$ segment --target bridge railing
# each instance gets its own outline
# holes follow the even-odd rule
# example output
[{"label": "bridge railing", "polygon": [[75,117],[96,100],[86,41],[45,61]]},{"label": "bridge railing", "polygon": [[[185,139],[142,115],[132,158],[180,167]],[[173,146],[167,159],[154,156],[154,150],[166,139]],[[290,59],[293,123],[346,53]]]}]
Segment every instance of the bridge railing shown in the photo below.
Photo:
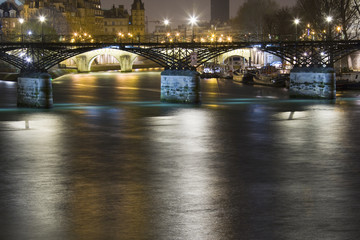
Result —
[{"label": "bridge railing", "polygon": [[[152,34],[132,36],[131,34],[127,35],[91,35],[87,34],[65,35],[34,35],[24,34],[20,35],[10,34],[4,35],[0,34],[0,42],[8,42],[17,43],[26,42],[24,43],[33,42],[43,42],[50,43],[48,42],[61,43],[127,43],[131,44],[142,43],[176,43],[180,42],[184,43],[199,42],[215,43],[234,42],[264,42],[299,41],[323,41],[328,40],[326,35],[300,37],[293,35],[286,35],[254,34],[248,33],[250,34],[229,34],[228,36],[220,35],[216,36],[212,35],[201,34],[188,36],[172,35],[158,35]],[[330,40],[341,40],[341,36],[333,36]]]}]

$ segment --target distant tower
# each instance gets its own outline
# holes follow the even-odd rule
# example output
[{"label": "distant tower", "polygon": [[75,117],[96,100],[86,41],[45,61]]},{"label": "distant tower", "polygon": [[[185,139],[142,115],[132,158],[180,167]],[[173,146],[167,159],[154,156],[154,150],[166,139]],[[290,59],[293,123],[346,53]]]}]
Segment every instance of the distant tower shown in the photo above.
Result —
[{"label": "distant tower", "polygon": [[211,23],[223,23],[229,21],[229,17],[230,7],[229,0],[211,0]]},{"label": "distant tower", "polygon": [[144,3],[140,0],[134,0],[134,1],[131,8],[130,26],[130,30],[134,36],[140,35],[144,35],[145,33],[145,12]]}]

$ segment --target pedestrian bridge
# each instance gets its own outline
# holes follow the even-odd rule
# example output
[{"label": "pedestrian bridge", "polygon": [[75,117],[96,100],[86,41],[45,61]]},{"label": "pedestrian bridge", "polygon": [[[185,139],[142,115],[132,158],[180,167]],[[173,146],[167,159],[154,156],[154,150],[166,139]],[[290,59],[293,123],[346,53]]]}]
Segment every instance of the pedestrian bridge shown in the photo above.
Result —
[{"label": "pedestrian bridge", "polygon": [[[179,101],[187,102],[198,101],[197,97],[191,98],[199,95],[198,78],[195,71],[187,72],[182,70],[191,70],[216,57],[223,55],[224,57],[241,49],[251,49],[256,48],[261,51],[267,52],[277,56],[293,65],[294,69],[290,80],[290,91],[295,91],[308,93],[313,97],[335,98],[335,74],[333,68],[335,62],[353,52],[360,50],[360,40],[345,41],[341,40],[330,41],[247,41],[207,42],[194,40],[190,41],[143,41],[139,37],[138,41],[110,41],[88,42],[40,41],[0,42],[0,59],[13,65],[21,70],[21,76],[18,80],[18,106],[47,107],[52,106],[52,91],[46,89],[51,89],[51,79],[45,73],[52,67],[74,56],[81,71],[88,71],[92,61],[98,55],[106,52],[115,54],[123,69],[129,70],[136,56],[142,56],[153,61],[166,69],[174,71],[165,71],[162,78],[162,100],[174,99],[174,93],[185,97]],[[184,92],[178,92],[179,85],[183,85]],[[41,95],[40,90],[51,92]],[[39,98],[41,98],[44,103],[39,103]],[[29,91],[34,91],[31,95]],[[30,95],[32,99],[27,99]],[[192,92],[187,91],[191,88]],[[192,95],[189,99],[188,94]]]},{"label": "pedestrian bridge", "polygon": [[293,65],[304,67],[315,66],[333,66],[334,62],[353,52],[360,50],[360,41],[356,40],[348,41],[339,40],[335,41],[248,41],[214,42],[107,42],[88,43],[84,42],[77,43],[61,42],[0,42],[0,59],[11,64],[18,68],[23,72],[45,72],[53,66],[67,59],[78,56],[79,65],[82,70],[88,69],[88,64],[99,51],[121,50],[129,54],[115,54],[115,56],[123,66],[129,65],[136,55],[142,56],[153,61],[166,69],[190,69],[197,67],[214,58],[241,49],[248,49],[257,48],[258,50],[270,53],[279,57]]}]

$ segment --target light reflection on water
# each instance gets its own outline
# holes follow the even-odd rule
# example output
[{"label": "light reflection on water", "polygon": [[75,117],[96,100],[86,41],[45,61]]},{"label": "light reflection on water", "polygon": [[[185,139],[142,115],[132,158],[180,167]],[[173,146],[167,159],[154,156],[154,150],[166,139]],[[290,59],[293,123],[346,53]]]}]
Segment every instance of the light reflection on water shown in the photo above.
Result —
[{"label": "light reflection on water", "polygon": [[360,234],[357,224],[360,213],[359,173],[360,110],[358,92],[339,92],[337,101],[300,100],[288,99],[286,90],[241,85],[227,80],[202,80],[202,105],[165,104],[160,102],[160,73],[112,74],[73,75],[60,78],[53,81],[55,106],[51,110],[16,109],[16,84],[6,85],[0,81],[1,98],[0,108],[0,206],[0,239],[255,239],[358,239]]},{"label": "light reflection on water", "polygon": [[[147,147],[153,154],[151,159],[153,159],[151,169],[155,172],[162,174],[159,176],[155,176],[156,181],[165,181],[167,184],[161,184],[152,195],[159,199],[162,210],[158,213],[157,228],[163,229],[167,229],[168,236],[181,236],[182,239],[206,239],[210,237],[214,239],[221,239],[221,236],[217,233],[220,224],[216,222],[218,209],[216,206],[216,197],[222,192],[211,187],[218,182],[217,171],[211,166],[217,163],[210,156],[216,153],[216,149],[211,150],[211,131],[214,126],[211,117],[207,111],[196,110],[179,110],[174,112],[171,116],[151,117],[146,120],[150,129],[151,145]],[[169,217],[169,210],[172,212]],[[164,234],[163,238],[167,238]]]},{"label": "light reflection on water", "polygon": [[[67,175],[63,170],[62,165],[64,160],[59,154],[59,146],[64,146],[60,132],[62,128],[62,123],[47,115],[38,115],[24,121],[0,121],[0,131],[2,152],[1,157],[1,164],[3,172],[2,180],[5,181],[6,185],[1,184],[1,204],[4,209],[1,215],[6,219],[1,219],[2,225],[3,239],[20,239],[49,237],[54,234],[61,236],[62,223],[56,217],[59,211],[59,205],[64,203],[65,194],[63,182]],[[36,230],[43,228],[41,233]]]}]

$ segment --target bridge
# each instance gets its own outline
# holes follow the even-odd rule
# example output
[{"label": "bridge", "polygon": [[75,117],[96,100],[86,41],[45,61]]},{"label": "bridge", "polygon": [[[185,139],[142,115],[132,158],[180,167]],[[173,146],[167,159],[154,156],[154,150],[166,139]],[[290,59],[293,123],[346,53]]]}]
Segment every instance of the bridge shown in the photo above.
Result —
[{"label": "bridge", "polygon": [[[96,42],[64,42],[65,36],[56,41],[54,40],[46,42],[32,41],[6,41],[0,42],[0,59],[18,68],[23,72],[45,72],[55,65],[67,59],[81,54],[87,52],[100,49],[113,49],[120,50],[142,56],[155,62],[166,69],[190,69],[197,67],[210,60],[227,52],[239,49],[254,48],[277,56],[295,66],[324,66],[331,67],[337,61],[353,52],[360,50],[360,40],[354,40],[346,41],[342,40],[330,41],[258,41],[257,39],[250,41],[246,39],[232,39],[232,41],[215,42],[189,41],[168,41],[156,39],[143,39],[128,41],[122,41],[111,39],[99,38],[103,40]],[[195,53],[196,55],[196,63],[192,61]]]},{"label": "bridge", "polygon": [[[360,40],[352,40],[348,41],[340,40],[306,41],[289,40],[290,38],[273,40],[264,39],[233,38],[227,41],[206,41],[202,39],[193,37],[191,39],[147,38],[138,37],[138,38],[125,39],[110,37],[97,37],[98,41],[84,41],[76,42],[69,36],[43,37],[25,38],[21,36],[16,36],[12,39],[3,39],[0,43],[0,59],[20,69],[22,75],[19,79],[18,84],[29,82],[28,76],[44,75],[50,68],[65,60],[87,52],[102,49],[115,49],[142,56],[155,62],[166,69],[175,71],[194,70],[199,66],[212,59],[225,53],[239,49],[254,48],[277,56],[293,65],[294,69],[292,79],[301,78],[300,82],[309,83],[303,78],[319,79],[319,76],[304,74],[311,72],[321,74],[320,78],[334,78],[329,85],[335,85],[335,78],[333,68],[335,62],[348,55],[360,49]],[[163,75],[169,85],[169,71]],[[326,97],[333,98],[334,92],[330,86],[330,95]],[[184,75],[184,72],[172,72],[176,75]],[[132,61],[130,56],[123,61]],[[20,102],[19,106],[28,106]],[[194,101],[188,99],[184,102]],[[303,71],[298,69],[306,69]]]}]

